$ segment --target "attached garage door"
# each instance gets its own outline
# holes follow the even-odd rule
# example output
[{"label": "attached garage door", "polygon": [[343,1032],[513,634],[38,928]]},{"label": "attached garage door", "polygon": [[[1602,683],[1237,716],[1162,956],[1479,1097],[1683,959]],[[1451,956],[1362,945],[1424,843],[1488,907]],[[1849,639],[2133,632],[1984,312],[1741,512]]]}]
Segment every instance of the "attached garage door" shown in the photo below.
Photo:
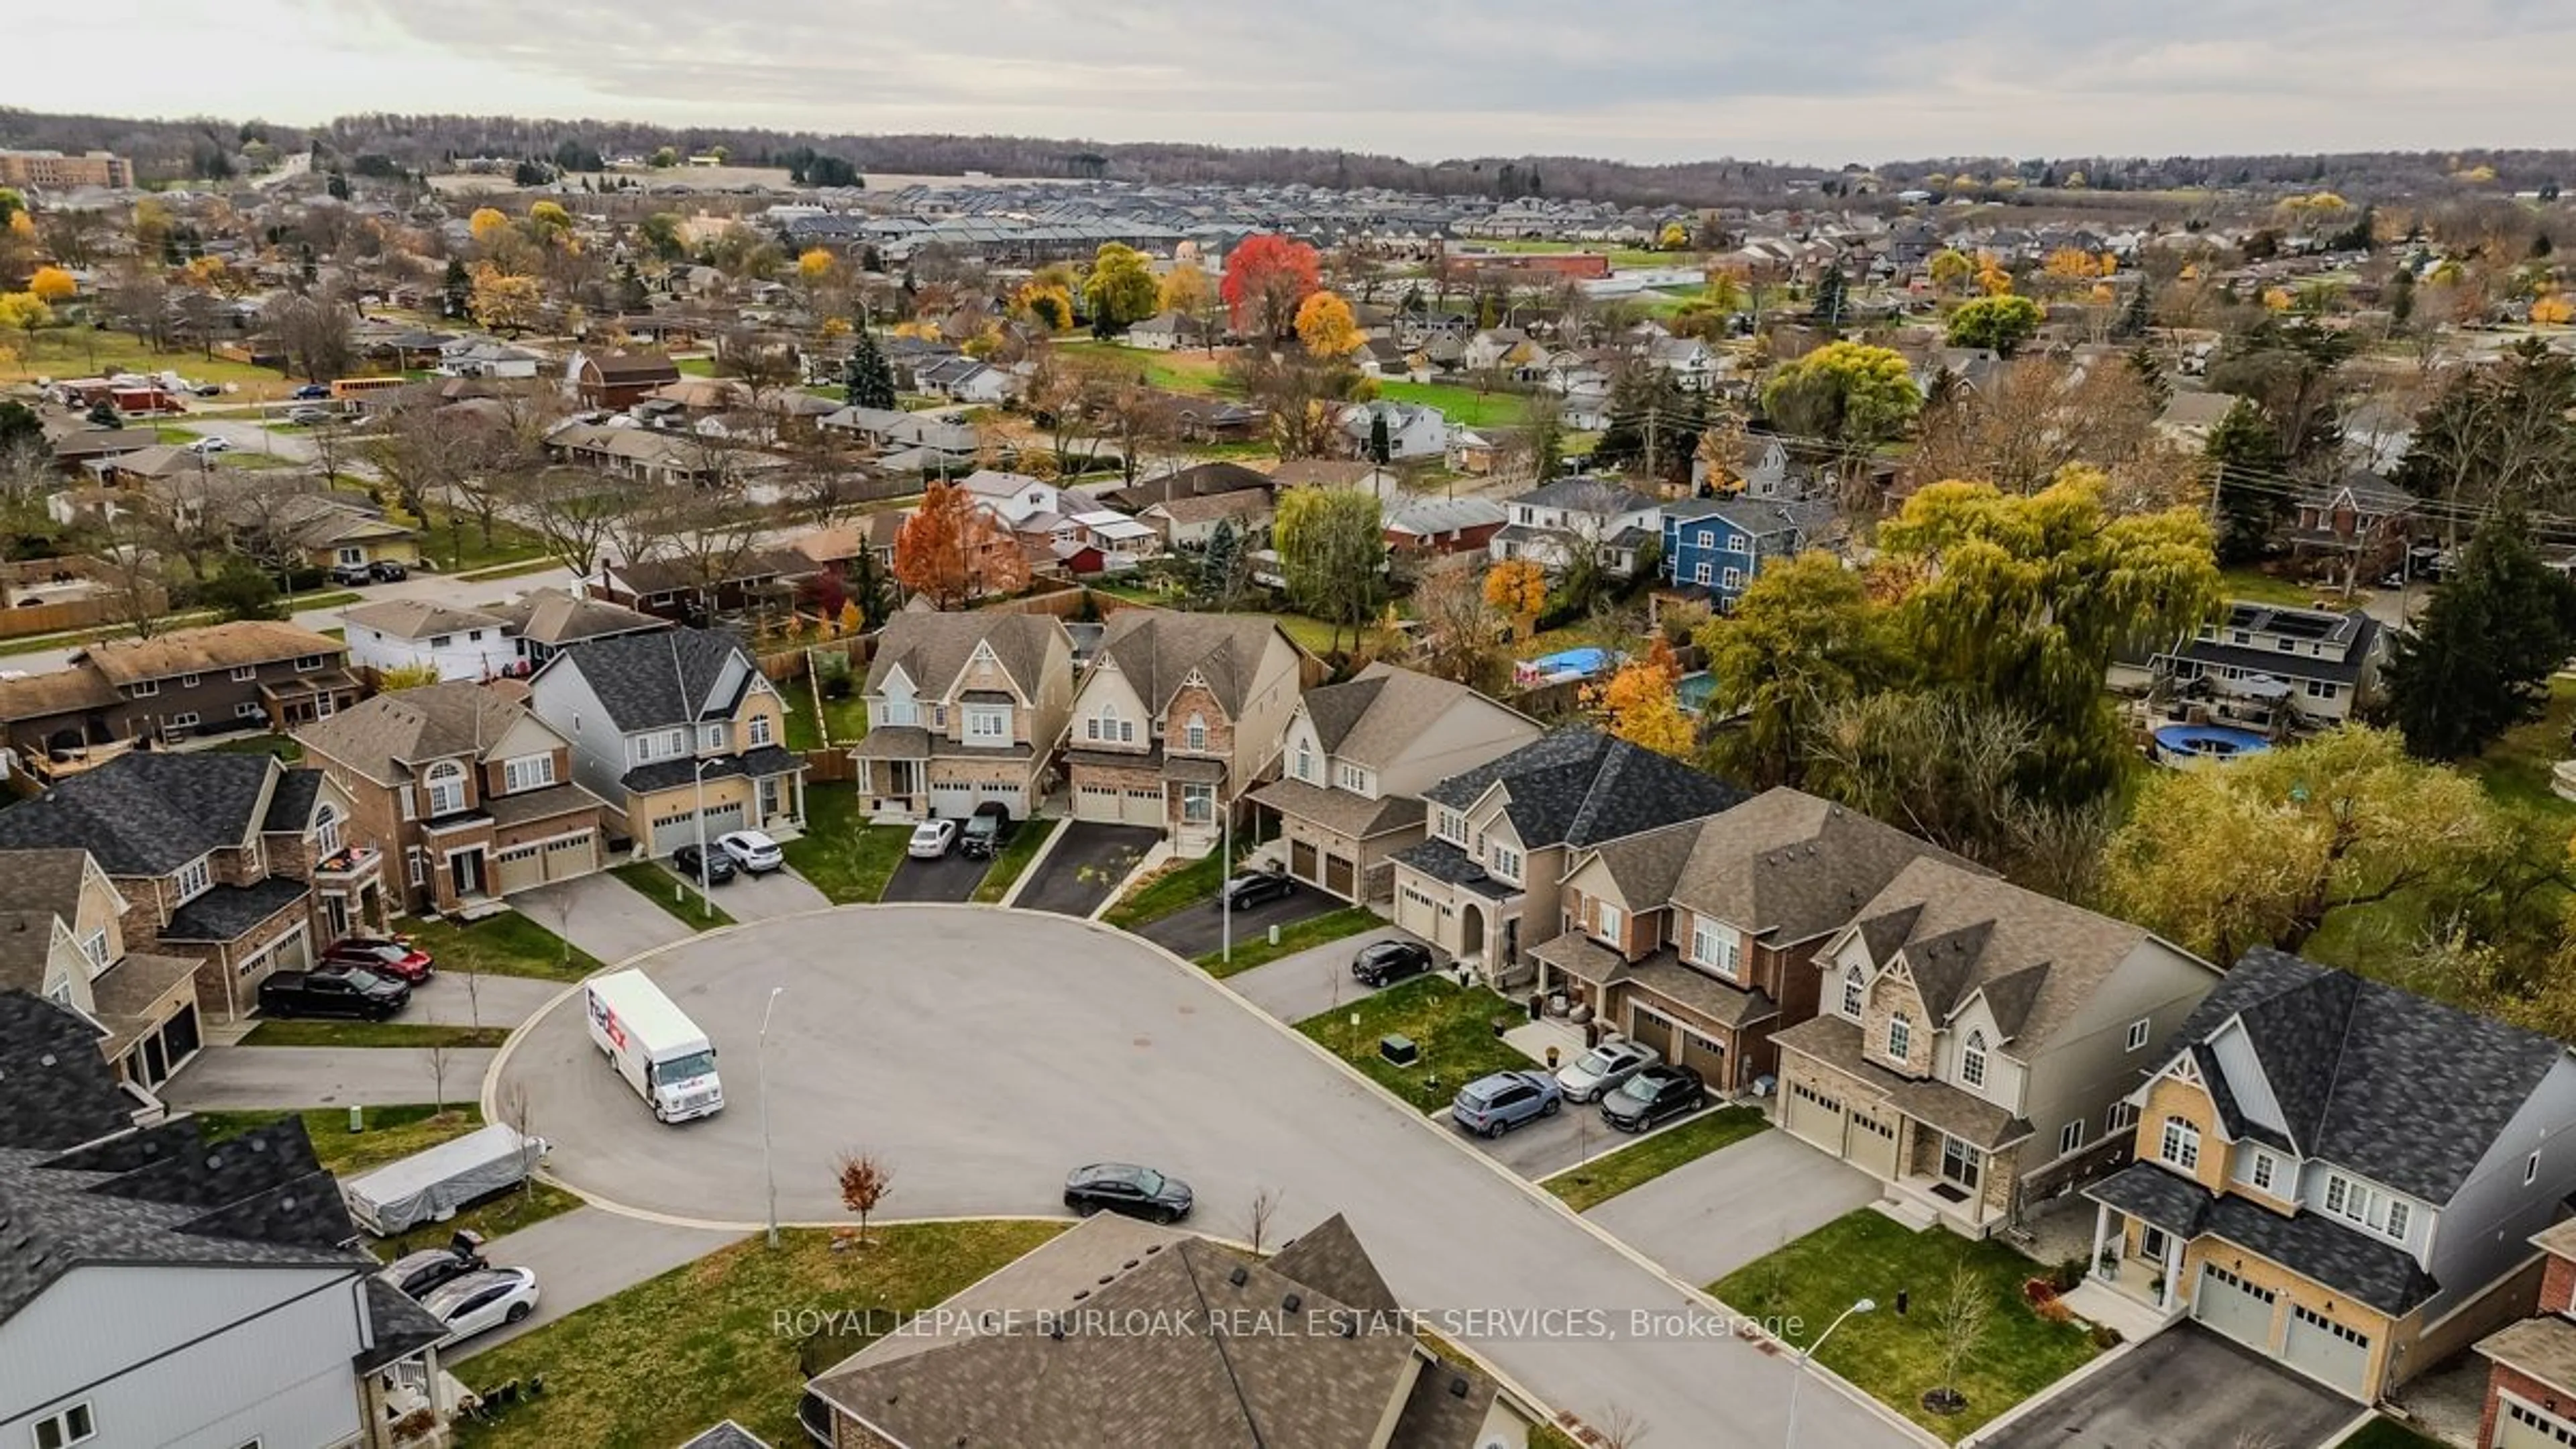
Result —
[{"label": "attached garage door", "polygon": [[1353,897],[1355,890],[1355,878],[1354,863],[1348,858],[1335,855],[1326,855],[1324,862],[1324,887],[1329,892],[1347,899]]},{"label": "attached garage door", "polygon": [[585,830],[577,833],[556,838],[543,843],[542,857],[545,879],[549,881],[565,880],[594,872],[598,868],[596,831]]},{"label": "attached garage door", "polygon": [[1628,1033],[1631,1038],[1653,1049],[1667,1061],[1675,1058],[1675,1024],[1664,1015],[1640,1004],[1632,1003],[1630,1007]]},{"label": "attached garage door", "polygon": [[2294,1304],[2281,1352],[2284,1361],[2349,1396],[2363,1399],[2371,1345],[2370,1336]]},{"label": "attached garage door", "polygon": [[1860,1109],[1850,1113],[1847,1156],[1854,1165],[1885,1180],[1892,1180],[1898,1176],[1898,1123],[1893,1115],[1882,1117]]},{"label": "attached garage door", "polygon": [[2258,1350],[2269,1351],[2276,1295],[2214,1265],[2204,1263],[2193,1303],[2193,1316],[2215,1330]]},{"label": "attached garage door", "polygon": [[1677,1063],[1698,1070],[1711,1090],[1725,1090],[1729,1085],[1729,1070],[1724,1049],[1720,1041],[1684,1027],[1677,1032]]},{"label": "attached garage door", "polygon": [[1086,784],[1077,787],[1075,794],[1075,820],[1098,823],[1119,823],[1122,818],[1123,791],[1118,787]]},{"label": "attached garage door", "polygon": [[1123,792],[1120,818],[1124,823],[1161,829],[1166,823],[1166,810],[1164,793],[1160,786],[1144,788],[1128,788]]},{"label": "attached garage door", "polygon": [[498,894],[509,895],[544,883],[543,847],[538,844],[529,844],[498,851],[493,858],[494,886]]},{"label": "attached garage door", "polygon": [[945,818],[962,819],[972,814],[979,799],[978,791],[972,784],[934,783],[929,790],[930,809],[934,815]]},{"label": "attached garage door", "polygon": [[1407,884],[1396,891],[1396,925],[1426,940],[1438,940],[1439,905],[1433,898]]},{"label": "attached garage door", "polygon": [[1311,842],[1293,839],[1290,843],[1290,873],[1297,878],[1312,883],[1320,883],[1317,867],[1317,849]]},{"label": "attached garage door", "polygon": [[1786,1090],[1786,1125],[1793,1134],[1838,1157],[1843,1154],[1845,1113],[1840,1101],[1819,1091],[1802,1079],[1790,1083]]},{"label": "attached garage door", "polygon": [[[699,838],[698,816],[690,811],[656,819],[652,827],[651,850],[654,855],[666,855],[682,846],[696,843]],[[719,835],[745,828],[744,808],[739,801],[730,804],[710,807],[704,812],[704,837],[711,848]]]},{"label": "attached garage door", "polygon": [[2546,1412],[2537,1406],[2508,1394],[2500,1394],[2493,1449],[2576,1449],[2576,1424]]}]

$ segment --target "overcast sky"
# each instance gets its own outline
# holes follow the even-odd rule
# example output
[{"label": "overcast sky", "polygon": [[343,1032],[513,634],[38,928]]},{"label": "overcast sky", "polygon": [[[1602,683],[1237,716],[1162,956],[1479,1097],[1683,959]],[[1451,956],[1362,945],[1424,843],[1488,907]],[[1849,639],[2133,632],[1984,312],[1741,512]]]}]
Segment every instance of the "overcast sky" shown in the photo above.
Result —
[{"label": "overcast sky", "polygon": [[1810,0],[1797,4],[1664,0],[952,0],[948,3],[806,0],[75,0],[43,9],[44,62],[9,67],[0,102],[34,109],[314,122],[354,111],[489,113],[870,132],[921,131],[1340,147],[1417,157],[1573,153],[1653,162],[1730,156],[1819,163],[1958,155],[2151,154],[2568,145],[2563,66],[2576,49],[2576,4],[2565,0],[2171,0],[2120,6],[2013,0],[1943,7],[1912,0]]}]

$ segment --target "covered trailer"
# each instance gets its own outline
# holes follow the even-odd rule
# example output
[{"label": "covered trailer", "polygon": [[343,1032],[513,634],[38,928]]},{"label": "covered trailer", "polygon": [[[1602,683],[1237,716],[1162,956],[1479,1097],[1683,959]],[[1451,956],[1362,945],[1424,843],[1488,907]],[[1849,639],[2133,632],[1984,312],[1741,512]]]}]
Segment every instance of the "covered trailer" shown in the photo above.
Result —
[{"label": "covered trailer", "polygon": [[425,1222],[444,1221],[466,1204],[522,1183],[542,1160],[549,1146],[542,1138],[524,1136],[507,1124],[495,1123],[342,1183],[343,1194],[355,1222],[376,1236],[393,1236]]}]

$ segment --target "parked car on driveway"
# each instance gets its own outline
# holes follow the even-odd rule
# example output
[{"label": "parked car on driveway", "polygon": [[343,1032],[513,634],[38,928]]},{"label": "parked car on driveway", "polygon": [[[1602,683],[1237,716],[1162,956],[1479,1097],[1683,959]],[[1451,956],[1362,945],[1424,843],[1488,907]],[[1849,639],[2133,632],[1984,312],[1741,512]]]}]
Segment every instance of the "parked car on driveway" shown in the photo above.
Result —
[{"label": "parked car on driveway", "polygon": [[408,579],[408,566],[402,562],[393,560],[376,560],[366,567],[375,582],[400,582]]},{"label": "parked car on driveway", "polygon": [[1294,893],[1297,884],[1284,870],[1272,868],[1242,872],[1225,881],[1219,892],[1220,903],[1234,910],[1243,910],[1266,901],[1286,898]]},{"label": "parked car on driveway", "polygon": [[964,825],[959,838],[959,853],[970,859],[991,859],[1015,832],[1006,804],[998,801],[985,801],[978,805]]},{"label": "parked car on driveway", "polygon": [[343,966],[304,972],[278,972],[261,981],[257,995],[260,1012],[270,1018],[325,1017],[381,1021],[398,1014],[408,1002],[411,988],[402,981],[361,967]]},{"label": "parked car on driveway", "polygon": [[518,1323],[534,1312],[539,1299],[536,1273],[524,1267],[485,1268],[459,1276],[432,1290],[422,1301],[424,1307],[449,1327],[451,1343],[508,1323]]},{"label": "parked car on driveway", "polygon": [[745,830],[725,833],[715,843],[731,861],[746,874],[759,875],[784,869],[783,851],[772,838],[759,831]]},{"label": "parked car on driveway", "polygon": [[441,1285],[469,1273],[490,1267],[482,1255],[483,1236],[470,1229],[459,1229],[447,1244],[406,1254],[378,1272],[377,1276],[411,1297],[419,1298]]},{"label": "parked car on driveway", "polygon": [[329,409],[315,405],[307,404],[294,407],[287,413],[287,421],[291,424],[309,426],[327,423],[333,415]]},{"label": "parked car on driveway", "polygon": [[1084,1217],[1105,1210],[1161,1223],[1173,1223],[1190,1213],[1194,1197],[1187,1184],[1149,1168],[1122,1163],[1098,1163],[1075,1169],[1067,1178],[1063,1195],[1066,1206]]},{"label": "parked car on driveway", "polygon": [[376,937],[348,937],[324,949],[323,961],[331,965],[355,966],[415,984],[425,981],[435,972],[435,960],[431,954],[403,941]]},{"label": "parked car on driveway", "polygon": [[1643,1044],[1623,1039],[1604,1040],[1556,1073],[1556,1081],[1568,1100],[1579,1103],[1591,1101],[1618,1086],[1640,1071],[1660,1060],[1659,1054]]},{"label": "parked car on driveway", "polygon": [[335,563],[328,571],[328,577],[333,583],[346,587],[361,586],[376,582],[371,565],[364,563]]},{"label": "parked car on driveway", "polygon": [[1425,944],[1405,940],[1384,940],[1362,947],[1353,958],[1351,972],[1355,979],[1371,987],[1382,987],[1401,979],[1428,972],[1433,964],[1432,952]]},{"label": "parked car on driveway", "polygon": [[1641,1132],[1665,1120],[1696,1110],[1704,1102],[1704,1083],[1696,1069],[1670,1064],[1660,1064],[1642,1069],[1601,1098],[1601,1113],[1606,1125],[1623,1132]]},{"label": "parked car on driveway", "polygon": [[1452,1120],[1463,1130],[1493,1139],[1529,1120],[1554,1115],[1561,1108],[1562,1096],[1553,1079],[1537,1071],[1514,1070],[1492,1073],[1461,1088],[1452,1102]]},{"label": "parked car on driveway", "polygon": [[680,846],[671,853],[670,860],[672,867],[692,881],[704,880],[707,885],[723,884],[732,880],[736,872],[733,860],[720,849],[701,850],[695,843]]},{"label": "parked car on driveway", "polygon": [[956,841],[958,830],[957,822],[952,819],[930,819],[919,823],[910,836],[907,848],[909,857],[917,859],[937,859],[945,857]]},{"label": "parked car on driveway", "polygon": [[232,445],[227,439],[213,434],[199,437],[185,445],[185,451],[202,456],[232,451]]}]

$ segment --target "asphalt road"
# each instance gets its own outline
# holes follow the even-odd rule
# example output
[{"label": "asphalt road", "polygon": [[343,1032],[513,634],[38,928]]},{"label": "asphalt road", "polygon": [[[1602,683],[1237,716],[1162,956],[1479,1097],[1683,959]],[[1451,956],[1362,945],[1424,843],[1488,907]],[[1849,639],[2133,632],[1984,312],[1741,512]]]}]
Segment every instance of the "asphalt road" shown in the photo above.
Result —
[{"label": "asphalt road", "polygon": [[[780,1212],[787,1221],[842,1222],[832,1163],[854,1148],[883,1156],[896,1176],[887,1216],[1059,1213],[1063,1173],[1086,1160],[1136,1160],[1169,1169],[1197,1187],[1201,1230],[1238,1237],[1256,1191],[1285,1193],[1273,1233],[1287,1236],[1344,1211],[1402,1299],[1556,1407],[1593,1419],[1621,1410],[1676,1444],[1766,1447],[1781,1442],[1789,1363],[1727,1334],[1723,1319],[1563,1211],[1188,968],[1108,929],[1024,912],[872,906],[778,921],[689,942],[646,966],[719,1047],[730,1107],[714,1119],[661,1127],[587,1043],[579,1012],[558,1007],[531,1023],[487,1090],[523,1083],[545,1106],[555,1175],[626,1205],[740,1226],[760,1222],[764,1204],[758,1030],[770,987],[785,988],[764,1064]],[[1801,1410],[1806,1442],[1860,1449],[1913,1443],[1870,1410],[1811,1383]],[[958,1070],[957,1033],[925,1024],[972,1023],[974,1069]]]},{"label": "asphalt road", "polygon": [[2362,1412],[2358,1405],[2193,1323],[2182,1321],[2133,1349],[2113,1368],[2090,1375],[1983,1440],[1985,1449],[2137,1449],[2158,1446],[2277,1445],[2292,1449],[2325,1444]]},{"label": "asphalt road", "polygon": [[414,988],[410,1002],[399,1019],[404,1023],[465,1026],[514,1027],[528,1018],[565,988],[562,982],[484,972],[470,977],[443,968],[428,982]]},{"label": "asphalt road", "polygon": [[[341,1048],[209,1046],[157,1092],[172,1107],[206,1110],[427,1103],[437,1094],[432,1053],[428,1049],[355,1047]],[[450,1102],[469,1102],[498,1054],[492,1050],[457,1048],[445,1053],[445,1094]]]},{"label": "asphalt road", "polygon": [[[1224,937],[1225,920],[1213,897],[1143,926],[1137,933],[1187,959],[1219,950]],[[1261,938],[1272,925],[1286,926],[1343,908],[1348,903],[1302,883],[1286,896],[1232,912],[1232,940],[1238,945]]]},{"label": "asphalt road", "polygon": [[1068,822],[1049,854],[1034,867],[1015,902],[1020,908],[1085,918],[1098,909],[1158,840],[1161,832],[1145,827],[1078,822]]},{"label": "asphalt road", "polygon": [[933,861],[906,857],[891,877],[880,899],[889,903],[966,902],[990,868],[990,860],[970,859],[955,849]]}]

